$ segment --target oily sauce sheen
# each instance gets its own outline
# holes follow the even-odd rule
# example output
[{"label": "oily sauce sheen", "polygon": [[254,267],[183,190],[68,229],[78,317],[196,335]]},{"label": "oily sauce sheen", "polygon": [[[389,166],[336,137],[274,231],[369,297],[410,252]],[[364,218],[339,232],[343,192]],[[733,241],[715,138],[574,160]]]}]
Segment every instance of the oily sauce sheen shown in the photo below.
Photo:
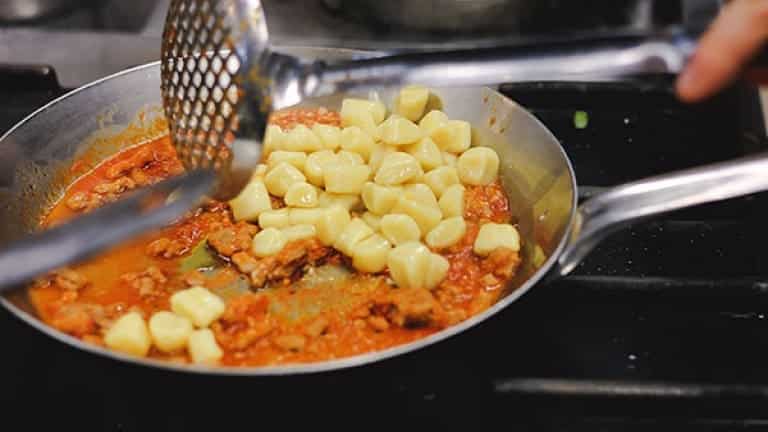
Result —
[{"label": "oily sauce sheen", "polygon": [[[278,255],[235,265],[236,250],[246,249],[259,229],[255,224],[235,221],[227,204],[212,201],[170,226],[115,248],[87,262],[54,272],[34,282],[28,293],[41,318],[51,326],[93,344],[104,345],[103,334],[117,318],[133,310],[148,318],[155,312],[169,309],[169,297],[175,292],[199,284],[225,299],[226,311],[210,327],[224,354],[221,365],[271,365],[328,360],[380,350],[417,340],[481,312],[498,300],[508,279],[513,276],[520,262],[517,252],[501,249],[481,258],[473,253],[472,246],[482,222],[510,223],[510,205],[499,183],[468,187],[465,196],[466,234],[458,243],[438,252],[451,263],[445,280],[432,292],[422,289],[404,289],[393,286],[386,273],[372,275],[356,273],[346,257],[312,239],[298,240],[286,246]],[[167,136],[119,152],[71,184],[64,196],[40,222],[45,228],[109,202],[126,192],[184,171]],[[314,122],[339,125],[338,114],[327,109],[282,113],[271,120],[287,128],[299,122],[311,126]],[[254,288],[247,275],[238,270],[242,264],[264,270],[260,277],[267,288]],[[183,363],[191,361],[186,352],[164,353],[153,347],[148,356]]]}]

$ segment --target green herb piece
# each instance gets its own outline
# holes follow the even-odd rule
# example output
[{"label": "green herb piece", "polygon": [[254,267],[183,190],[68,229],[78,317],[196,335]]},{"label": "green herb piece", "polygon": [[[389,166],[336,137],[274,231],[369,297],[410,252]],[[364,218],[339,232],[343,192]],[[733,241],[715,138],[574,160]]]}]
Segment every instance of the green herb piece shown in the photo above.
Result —
[{"label": "green herb piece", "polygon": [[189,255],[182,259],[180,263],[180,268],[181,272],[186,272],[197,269],[211,267],[215,266],[217,263],[215,256],[209,251],[206,240],[202,240],[198,244],[194,246]]},{"label": "green herb piece", "polygon": [[588,126],[589,120],[589,116],[587,112],[583,111],[575,111],[573,118],[574,127],[577,129],[584,129]]}]

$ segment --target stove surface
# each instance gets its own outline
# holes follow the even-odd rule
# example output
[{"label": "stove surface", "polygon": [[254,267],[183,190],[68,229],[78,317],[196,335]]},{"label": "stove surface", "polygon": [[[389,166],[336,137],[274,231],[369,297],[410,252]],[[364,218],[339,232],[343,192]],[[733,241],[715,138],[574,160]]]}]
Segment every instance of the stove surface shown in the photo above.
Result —
[{"label": "stove surface", "polygon": [[[365,428],[468,427],[503,425],[550,429],[631,430],[673,426],[678,430],[764,426],[768,420],[768,319],[768,259],[766,253],[768,194],[759,195],[679,212],[614,233],[571,277],[537,287],[494,317],[471,330],[429,348],[369,366],[318,375],[266,378],[193,376],[126,365],[72,349],[45,336],[0,309],[0,340],[8,341],[0,361],[1,402],[5,420],[18,421],[32,430],[46,426],[83,430],[220,430],[276,424],[288,428],[355,424]],[[764,150],[767,145],[756,91],[739,85],[707,104],[684,108],[673,99],[668,79],[655,82],[607,84],[539,83],[503,86],[503,91],[531,110],[557,135],[574,163],[583,199],[623,181]],[[34,84],[0,88],[5,103],[0,108],[0,129],[4,130],[28,112],[60,93],[47,70],[36,70],[13,75],[35,74]],[[585,111],[589,120],[585,129],[574,126],[574,112]]]}]

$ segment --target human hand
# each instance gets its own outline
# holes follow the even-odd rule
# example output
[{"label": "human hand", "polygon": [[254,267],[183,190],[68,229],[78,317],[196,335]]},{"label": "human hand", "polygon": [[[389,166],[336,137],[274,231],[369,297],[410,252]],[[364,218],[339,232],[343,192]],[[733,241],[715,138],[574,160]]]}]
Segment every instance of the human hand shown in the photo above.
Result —
[{"label": "human hand", "polygon": [[737,77],[741,70],[760,50],[768,41],[768,0],[734,0],[725,5],[706,33],[701,38],[694,56],[678,79],[676,87],[678,96],[684,101],[689,102],[699,101],[715,93]]}]

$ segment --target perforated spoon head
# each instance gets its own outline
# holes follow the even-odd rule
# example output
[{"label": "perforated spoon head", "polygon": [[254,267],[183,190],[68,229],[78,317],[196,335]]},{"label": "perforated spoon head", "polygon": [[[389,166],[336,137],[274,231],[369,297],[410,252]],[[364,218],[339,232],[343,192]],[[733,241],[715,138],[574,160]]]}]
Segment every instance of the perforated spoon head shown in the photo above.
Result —
[{"label": "perforated spoon head", "polygon": [[299,76],[301,68],[297,59],[271,51],[266,21],[260,0],[172,0],[166,20],[161,53],[161,89],[164,108],[169,125],[171,139],[182,162],[188,170],[209,169],[215,170],[219,179],[214,196],[220,199],[232,198],[245,186],[261,156],[261,146],[269,115],[276,107],[287,106],[298,102],[301,98],[291,90]]}]

